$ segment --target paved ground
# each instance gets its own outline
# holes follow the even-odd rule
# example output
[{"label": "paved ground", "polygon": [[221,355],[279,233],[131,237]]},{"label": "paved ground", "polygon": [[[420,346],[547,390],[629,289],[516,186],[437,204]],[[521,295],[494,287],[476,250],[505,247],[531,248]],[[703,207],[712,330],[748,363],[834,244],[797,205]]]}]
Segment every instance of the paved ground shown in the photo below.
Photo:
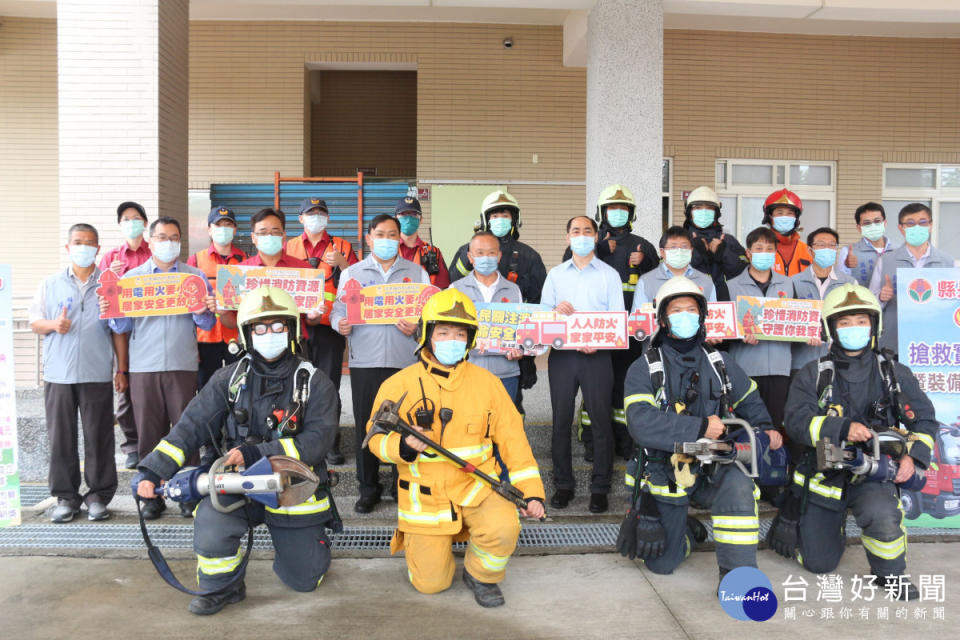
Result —
[{"label": "paved ground", "polygon": [[[735,621],[722,612],[714,594],[717,573],[712,553],[694,553],[673,576],[655,576],[615,554],[604,554],[513,558],[503,588],[508,605],[491,611],[479,608],[457,575],[452,589],[432,597],[418,594],[407,584],[403,559],[337,559],[319,591],[303,595],[288,590],[272,574],[268,560],[254,560],[249,571],[247,600],[211,618],[199,618],[186,613],[187,597],[164,585],[147,561],[45,557],[0,557],[0,638],[82,638],[125,637],[215,640],[219,638],[379,638],[427,640],[456,637],[461,639],[666,638],[729,639],[734,633],[746,638],[813,638],[956,638],[960,615],[960,563],[945,561],[958,547],[941,544],[910,544],[910,568],[914,575],[944,573],[946,603],[924,602],[903,605],[907,619],[897,618],[898,604],[882,602],[882,591],[872,603],[852,602],[849,585],[850,575],[868,569],[860,547],[849,548],[838,572],[845,581],[843,603],[817,602],[817,577],[799,571],[797,565],[765,551],[760,554],[760,568],[770,577],[781,608],[771,620],[761,623]],[[808,580],[807,603],[785,602],[783,583],[790,574],[803,576]],[[173,567],[185,579],[193,572],[193,562],[175,560]],[[877,620],[878,610],[888,606],[889,621]],[[821,619],[822,607],[832,607],[833,619]],[[797,621],[785,619],[790,606],[796,606]],[[935,620],[935,607],[944,607],[945,620]],[[850,607],[853,619],[844,619],[843,606]],[[865,605],[870,620],[858,619]],[[923,610],[926,620],[914,619]]]}]

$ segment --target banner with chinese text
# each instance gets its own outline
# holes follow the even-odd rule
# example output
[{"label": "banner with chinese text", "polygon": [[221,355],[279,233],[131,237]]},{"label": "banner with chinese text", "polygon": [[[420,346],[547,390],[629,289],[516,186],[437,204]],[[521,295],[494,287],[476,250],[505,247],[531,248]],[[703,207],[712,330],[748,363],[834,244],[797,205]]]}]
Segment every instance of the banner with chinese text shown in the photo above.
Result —
[{"label": "banner with chinese text", "polygon": [[516,339],[527,349],[532,349],[536,345],[550,346],[556,349],[569,350],[585,348],[608,349],[627,349],[627,311],[577,312],[567,316],[549,311],[533,313],[518,326]]},{"label": "banner with chinese text", "polygon": [[819,337],[821,333],[820,309],[822,304],[820,300],[791,299],[787,298],[769,298],[746,296],[737,296],[737,322],[740,336],[753,335],[759,340],[766,340],[804,342],[813,337]]},{"label": "banner with chinese text", "polygon": [[192,273],[170,272],[119,277],[111,270],[101,272],[97,294],[108,301],[108,308],[106,312],[101,312],[100,318],[141,317],[171,315],[202,312],[206,309],[205,298],[208,293],[205,279]]},{"label": "banner with chinese text", "polygon": [[[549,312],[549,306],[538,304],[514,303],[476,303],[479,324],[476,348],[490,354],[505,353],[515,348],[523,349],[523,345],[517,341],[516,333],[519,324],[526,322],[534,312]],[[524,355],[539,355],[545,352],[549,347],[542,345],[534,345],[529,349],[524,349]]]},{"label": "banner with chinese text", "polygon": [[17,525],[21,523],[20,510],[20,489],[18,463],[13,330],[12,293],[12,274],[10,265],[0,265],[0,528]]},{"label": "banner with chinese text", "polygon": [[898,322],[898,359],[913,371],[921,388],[934,404],[939,425],[931,464],[926,471],[926,486],[919,492],[901,492],[901,501],[909,526],[960,528],[960,268],[902,269],[897,270],[896,287]]},{"label": "banner with chinese text", "polygon": [[377,324],[394,324],[399,320],[404,319],[410,322],[417,322],[424,304],[435,293],[441,290],[432,284],[416,283],[391,283],[364,287],[354,278],[343,284],[340,300],[346,307],[346,319],[350,325]]},{"label": "banner with chinese text", "polygon": [[236,309],[245,292],[263,286],[269,286],[285,290],[295,299],[299,310],[303,313],[311,311],[324,312],[324,274],[322,270],[301,268],[271,267],[247,265],[220,265],[217,272],[216,285],[217,309]]}]

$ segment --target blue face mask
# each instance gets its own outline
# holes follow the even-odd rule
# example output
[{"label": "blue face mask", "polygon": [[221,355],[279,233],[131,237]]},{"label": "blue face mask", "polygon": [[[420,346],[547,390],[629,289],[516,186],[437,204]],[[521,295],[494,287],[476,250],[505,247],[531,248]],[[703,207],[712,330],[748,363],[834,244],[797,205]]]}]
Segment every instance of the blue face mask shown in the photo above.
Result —
[{"label": "blue face mask", "polygon": [[266,255],[271,256],[276,255],[281,252],[283,245],[283,236],[257,236],[257,247],[259,251]]},{"label": "blue face mask", "polygon": [[69,250],[70,257],[73,264],[80,268],[86,268],[92,265],[97,254],[98,248],[94,246],[82,245],[70,245]]},{"label": "blue face mask", "polygon": [[375,238],[373,242],[373,252],[380,260],[390,260],[396,257],[399,245],[399,241],[394,239],[384,238]]},{"label": "blue face mask", "polygon": [[475,257],[473,262],[475,271],[484,276],[490,275],[496,271],[498,267],[498,260],[496,256],[482,256],[478,257]]},{"label": "blue face mask", "polygon": [[907,244],[911,246],[918,247],[923,245],[929,240],[930,232],[929,227],[924,227],[917,225],[906,228],[904,235]]},{"label": "blue face mask", "polygon": [[628,223],[629,215],[629,211],[625,209],[607,209],[607,219],[612,228],[619,228],[624,226]]},{"label": "blue face mask", "polygon": [[234,237],[235,232],[233,228],[229,226],[216,226],[211,229],[211,236],[214,243],[221,245],[227,245],[231,243]]},{"label": "blue face mask", "polygon": [[884,223],[876,223],[874,224],[867,224],[862,226],[861,229],[862,236],[868,240],[874,242],[879,240],[885,234],[885,227]]},{"label": "blue face mask", "polygon": [[871,326],[852,326],[840,328],[836,330],[839,343],[845,350],[852,351],[858,351],[864,349],[870,341],[871,335]]},{"label": "blue face mask", "polygon": [[817,266],[824,268],[828,268],[834,265],[836,261],[837,253],[837,249],[828,249],[818,249],[814,250],[814,260]]},{"label": "blue face mask", "polygon": [[170,263],[178,258],[180,251],[180,243],[171,241],[155,242],[151,248],[152,253],[161,263]]},{"label": "blue face mask", "polygon": [[754,268],[759,271],[765,271],[771,269],[775,262],[775,253],[751,252],[751,263]]},{"label": "blue face mask", "polygon": [[782,234],[788,234],[793,230],[796,224],[796,218],[792,216],[788,215],[786,216],[772,217],[772,224],[774,229]]},{"label": "blue face mask", "polygon": [[444,340],[440,341],[433,341],[433,354],[442,365],[449,366],[453,366],[464,358],[466,351],[466,341],[454,340]]},{"label": "blue face mask", "polygon": [[691,214],[694,225],[699,228],[704,229],[712,225],[715,220],[715,214],[714,210],[710,208],[704,209],[693,209]]},{"label": "blue face mask", "polygon": [[510,231],[512,227],[512,218],[493,218],[489,220],[489,228],[492,233],[499,238],[507,235]]},{"label": "blue face mask", "polygon": [[575,236],[570,239],[570,245],[572,252],[578,256],[583,257],[589,255],[595,248],[596,245],[594,236]]},{"label": "blue face mask", "polygon": [[700,327],[700,321],[699,314],[684,311],[671,314],[668,317],[669,324],[671,333],[678,338],[683,339],[689,339],[696,335]]},{"label": "blue face mask", "polygon": [[143,234],[145,228],[143,220],[139,218],[123,220],[120,223],[121,231],[126,238],[131,239],[135,239]]},{"label": "blue face mask", "polygon": [[419,216],[413,215],[401,215],[397,218],[399,222],[401,233],[408,236],[412,235],[417,232],[420,225],[420,220]]}]

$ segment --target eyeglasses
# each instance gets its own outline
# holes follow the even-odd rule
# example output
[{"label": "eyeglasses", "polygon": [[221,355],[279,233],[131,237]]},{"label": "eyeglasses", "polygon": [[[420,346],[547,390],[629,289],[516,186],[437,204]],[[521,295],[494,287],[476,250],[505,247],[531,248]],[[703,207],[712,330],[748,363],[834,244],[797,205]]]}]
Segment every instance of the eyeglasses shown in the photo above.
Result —
[{"label": "eyeglasses", "polygon": [[907,228],[911,228],[915,226],[927,227],[931,224],[929,220],[924,220],[916,221],[910,220],[902,223],[902,227],[903,226]]},{"label": "eyeglasses", "polygon": [[871,220],[865,219],[861,219],[860,224],[862,226],[877,224],[881,224],[884,223],[884,219],[879,217]]},{"label": "eyeglasses", "polygon": [[284,231],[280,230],[275,230],[268,232],[256,232],[252,235],[259,237],[265,237],[269,236],[276,237],[280,237],[284,236]]},{"label": "eyeglasses", "polygon": [[817,250],[822,249],[837,249],[838,245],[836,244],[830,244],[816,243],[811,245],[813,249]]},{"label": "eyeglasses", "polygon": [[251,329],[254,334],[260,336],[266,335],[269,332],[277,334],[283,333],[287,327],[285,322],[277,320],[270,323],[260,323],[252,325]]},{"label": "eyeglasses", "polygon": [[152,235],[151,238],[156,240],[159,242],[171,241],[172,242],[180,242],[181,239],[179,235],[168,236],[164,234],[157,235]]}]

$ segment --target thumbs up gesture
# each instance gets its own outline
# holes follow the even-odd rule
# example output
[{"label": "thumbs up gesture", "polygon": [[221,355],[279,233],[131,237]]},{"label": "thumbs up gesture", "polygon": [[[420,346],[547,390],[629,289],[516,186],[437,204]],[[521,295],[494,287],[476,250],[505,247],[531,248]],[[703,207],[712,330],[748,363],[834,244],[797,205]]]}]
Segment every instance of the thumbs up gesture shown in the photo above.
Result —
[{"label": "thumbs up gesture", "polygon": [[632,267],[638,266],[644,259],[644,255],[642,251],[642,245],[637,245],[636,250],[630,253],[629,258],[629,265]]},{"label": "thumbs up gesture", "polygon": [[65,305],[61,307],[61,313],[55,321],[54,329],[57,333],[66,334],[70,329],[72,322],[67,316],[68,309]]},{"label": "thumbs up gesture", "polygon": [[855,254],[853,250],[853,245],[851,244],[848,248],[847,255],[845,261],[845,266],[851,269],[855,268],[858,264],[858,259]]},{"label": "thumbs up gesture", "polygon": [[338,251],[331,245],[324,254],[323,261],[332,267],[336,267],[342,270],[348,266],[347,261],[343,254]]},{"label": "thumbs up gesture", "polygon": [[884,284],[880,291],[879,298],[881,302],[885,303],[894,297],[894,289],[889,275],[884,275]]}]

